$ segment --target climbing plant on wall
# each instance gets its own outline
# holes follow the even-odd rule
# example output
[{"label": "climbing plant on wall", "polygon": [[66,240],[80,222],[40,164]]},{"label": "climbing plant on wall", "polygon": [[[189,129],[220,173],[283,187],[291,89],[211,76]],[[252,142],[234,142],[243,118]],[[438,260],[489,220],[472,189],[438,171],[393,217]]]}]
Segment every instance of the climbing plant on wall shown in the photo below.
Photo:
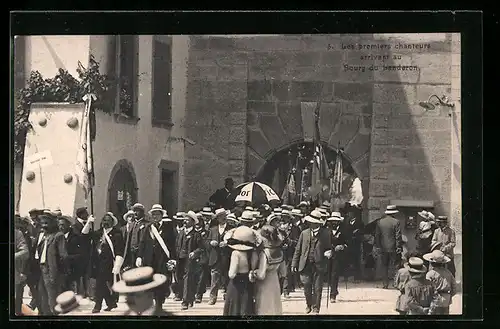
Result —
[{"label": "climbing plant on wall", "polygon": [[[77,71],[78,79],[71,75],[67,70],[59,69],[58,73],[52,78],[44,78],[39,71],[33,71],[31,72],[24,88],[18,91],[15,96],[14,127],[14,161],[18,163],[22,162],[25,144],[26,134],[30,128],[30,124],[28,120],[31,103],[77,103],[82,102],[82,97],[88,93],[92,93],[96,95],[97,99],[93,104],[93,109],[113,114],[117,83],[115,78],[104,74],[101,74],[99,70],[99,64],[92,55],[88,66],[84,67],[80,61],[78,63]],[[128,81],[121,81],[120,86],[120,109],[125,110],[131,109],[133,105],[132,97],[128,93],[126,86],[130,84]]]}]

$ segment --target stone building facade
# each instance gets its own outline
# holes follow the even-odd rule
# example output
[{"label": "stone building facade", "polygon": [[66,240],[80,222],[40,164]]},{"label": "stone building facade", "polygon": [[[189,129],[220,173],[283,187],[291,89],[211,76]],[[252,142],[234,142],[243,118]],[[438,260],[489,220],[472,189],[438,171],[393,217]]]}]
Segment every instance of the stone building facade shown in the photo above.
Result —
[{"label": "stone building facade", "polygon": [[[298,143],[312,140],[313,111],[317,101],[321,98],[320,123],[321,140],[330,148],[343,147],[348,161],[364,185],[365,221],[379,217],[387,204],[394,202],[403,209],[408,221],[416,218],[416,210],[427,207],[437,214],[450,215],[453,228],[461,235],[461,216],[451,208],[460,209],[460,201],[456,196],[452,201],[452,181],[460,178],[460,164],[452,165],[452,131],[451,108],[441,106],[429,112],[419,105],[432,95],[452,97],[458,104],[460,62],[456,55],[460,53],[459,35],[445,34],[372,34],[368,35],[236,36],[190,36],[185,130],[187,137],[197,142],[195,146],[186,146],[185,152],[183,204],[188,207],[204,203],[215,188],[222,186],[224,177],[231,176],[239,183],[259,176],[265,163],[272,160],[277,153]],[[409,224],[402,226],[412,246],[414,230]],[[457,192],[460,184],[455,182],[454,187]],[[283,188],[273,181],[274,188]]]}]

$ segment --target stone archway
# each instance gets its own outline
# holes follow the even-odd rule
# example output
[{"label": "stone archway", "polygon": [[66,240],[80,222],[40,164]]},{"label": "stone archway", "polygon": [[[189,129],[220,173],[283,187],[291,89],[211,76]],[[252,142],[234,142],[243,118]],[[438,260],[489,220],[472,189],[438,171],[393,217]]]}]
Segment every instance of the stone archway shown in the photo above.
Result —
[{"label": "stone archway", "polygon": [[110,175],[110,179],[108,183],[108,204],[107,209],[115,214],[120,221],[122,217],[135,202],[137,202],[137,190],[138,190],[135,172],[131,163],[127,159],[122,159],[117,162],[113,168]]}]

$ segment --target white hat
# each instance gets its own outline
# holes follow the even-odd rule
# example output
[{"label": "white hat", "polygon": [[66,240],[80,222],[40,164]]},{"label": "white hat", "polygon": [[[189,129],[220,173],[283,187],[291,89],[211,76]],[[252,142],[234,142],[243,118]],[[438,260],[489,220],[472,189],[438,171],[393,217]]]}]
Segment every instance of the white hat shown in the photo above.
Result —
[{"label": "white hat", "polygon": [[191,210],[186,213],[186,217],[192,219],[194,221],[195,225],[199,223],[199,220],[197,215],[193,210],[192,212]]},{"label": "white hat", "polygon": [[112,288],[115,292],[120,293],[132,293],[145,291],[150,290],[159,286],[166,282],[166,276],[162,274],[154,274],[153,268],[146,266],[147,267],[142,267],[131,269],[123,273],[122,280],[115,283]]},{"label": "white hat", "polygon": [[130,216],[134,216],[136,214],[131,210],[127,211],[123,216],[123,220],[126,221],[128,220],[126,219]]},{"label": "white hat", "polygon": [[332,212],[330,217],[326,220],[329,221],[343,221],[344,218],[341,216],[340,212]]},{"label": "white hat", "polygon": [[309,206],[309,203],[306,201],[301,201],[298,206],[299,207],[305,206]]},{"label": "white hat", "polygon": [[435,216],[430,212],[425,210],[421,210],[423,211],[418,212],[418,216],[419,215],[423,218],[429,220],[435,220]]},{"label": "white hat", "polygon": [[244,226],[240,226],[234,230],[232,237],[228,239],[228,246],[233,249],[242,251],[254,249],[256,246],[256,234],[254,230],[248,227]]},{"label": "white hat", "polygon": [[271,214],[267,216],[266,221],[267,224],[271,224],[273,220],[277,220],[281,218],[282,217],[274,213],[271,213]]},{"label": "white hat", "polygon": [[144,204],[143,206],[141,203],[135,203],[131,208],[132,210],[139,209],[145,210]]},{"label": "white hat", "polygon": [[389,215],[390,214],[394,214],[400,212],[396,209],[398,208],[394,205],[389,205],[386,207],[385,214]]},{"label": "white hat", "polygon": [[283,212],[282,208],[279,207],[274,209],[273,210],[274,213],[279,215],[280,214]]},{"label": "white hat", "polygon": [[185,219],[186,215],[186,213],[184,212],[177,212],[173,217],[173,219],[177,220],[181,220]]},{"label": "white hat", "polygon": [[328,210],[327,210],[324,208],[318,207],[314,209],[319,212],[320,212],[322,217],[328,217],[329,215]]},{"label": "white hat", "polygon": [[230,220],[237,223],[238,221],[234,213],[229,213],[227,216],[227,220]]},{"label": "white hat", "polygon": [[291,214],[292,216],[303,217],[304,217],[304,216],[301,211],[300,209],[292,209]]},{"label": "white hat", "polygon": [[239,217],[239,221],[241,222],[248,223],[253,223],[257,221],[256,219],[253,211],[243,211],[242,215]]},{"label": "white hat", "polygon": [[207,216],[214,216],[215,214],[213,213],[211,208],[209,207],[204,207],[201,212],[202,215]]},{"label": "white hat", "polygon": [[309,222],[314,223],[323,224],[322,215],[322,213],[321,212],[317,210],[313,210],[310,214],[305,217],[305,220]]},{"label": "white hat", "polygon": [[113,220],[114,221],[113,226],[114,227],[118,224],[118,220],[115,215],[111,212],[106,212],[105,216],[110,216]]},{"label": "white hat", "polygon": [[151,215],[154,212],[160,212],[162,213],[162,217],[166,215],[167,213],[160,204],[154,204],[150,210],[147,212]]},{"label": "white hat", "polygon": [[219,217],[221,216],[225,217],[231,212],[228,210],[223,209],[225,208],[220,208],[215,211],[215,217]]},{"label": "white hat", "polygon": [[254,211],[254,208],[250,206],[246,206],[244,210],[247,211]]},{"label": "white hat", "polygon": [[289,210],[290,212],[293,208],[293,206],[284,204],[280,207],[284,210]]}]

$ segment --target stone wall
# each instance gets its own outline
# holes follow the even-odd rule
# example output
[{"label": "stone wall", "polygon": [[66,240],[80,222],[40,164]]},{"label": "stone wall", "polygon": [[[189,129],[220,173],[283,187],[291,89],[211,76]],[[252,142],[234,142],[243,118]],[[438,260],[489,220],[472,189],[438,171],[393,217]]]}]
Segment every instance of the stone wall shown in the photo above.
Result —
[{"label": "stone wall", "polygon": [[380,216],[382,210],[392,199],[409,200],[431,200],[436,202],[435,211],[440,214],[449,214],[450,205],[451,167],[451,134],[449,108],[439,107],[432,111],[425,111],[418,102],[426,101],[430,95],[435,94],[439,96],[450,95],[451,87],[451,36],[443,34],[420,34],[412,36],[402,35],[377,35],[362,39],[373,43],[391,45],[393,49],[397,43],[409,43],[412,37],[414,43],[428,44],[430,48],[423,50],[395,50],[380,52],[390,56],[384,65],[413,65],[419,68],[415,71],[376,71],[373,78],[373,109],[372,152],[370,167],[370,214],[372,218]]}]

